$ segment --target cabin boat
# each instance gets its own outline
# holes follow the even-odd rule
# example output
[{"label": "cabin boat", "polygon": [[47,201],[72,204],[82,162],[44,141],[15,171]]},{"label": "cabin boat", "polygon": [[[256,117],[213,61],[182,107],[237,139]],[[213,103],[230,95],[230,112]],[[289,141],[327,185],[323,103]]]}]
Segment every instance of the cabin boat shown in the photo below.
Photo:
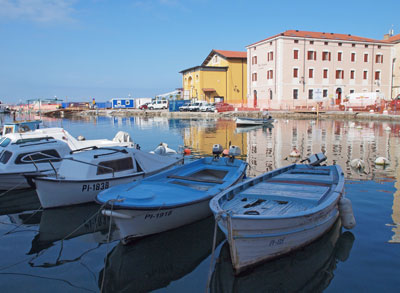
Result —
[{"label": "cabin boat", "polygon": [[0,138],[0,190],[21,189],[30,188],[29,184],[26,180],[24,176],[30,174],[35,174],[38,172],[52,172],[60,166],[61,162],[60,158],[67,156],[71,150],[83,149],[88,147],[127,146],[133,147],[134,145],[130,139],[123,141],[119,140],[113,141],[107,139],[87,140],[79,141],[62,128],[44,128],[24,133],[8,133]]},{"label": "cabin boat", "polygon": [[99,192],[120,184],[129,183],[168,169],[183,162],[183,155],[169,156],[164,156],[145,152],[137,149],[124,147],[108,147],[101,148],[93,147],[95,148],[81,149],[70,152],[71,156],[63,158],[58,171],[51,175],[40,174],[32,178],[40,201],[43,208],[51,208],[79,204],[94,201],[96,196]]},{"label": "cabin boat", "polygon": [[[236,272],[240,272],[250,266],[282,255],[311,243],[330,229],[339,216],[339,209],[345,213],[341,205],[344,200],[344,175],[339,165],[319,166],[327,158],[321,153],[308,158],[309,164],[293,164],[264,174],[239,184],[218,195],[210,201],[210,207],[219,226],[228,239],[233,266]],[[354,217],[349,221],[348,214],[341,217],[345,227],[350,228],[354,227],[355,223]]]},{"label": "cabin boat", "polygon": [[237,117],[236,120],[236,125],[239,126],[250,126],[265,125],[272,124],[274,120],[271,116],[267,116],[269,117],[259,118],[253,118]]},{"label": "cabin boat", "polygon": [[240,154],[240,148],[231,145],[229,157],[220,157],[223,151],[222,146],[214,145],[213,149],[214,157],[206,157],[136,182],[118,186],[105,190],[98,194],[96,201],[106,207],[102,212],[113,219],[120,231],[124,244],[131,239],[161,232],[176,228],[204,218],[211,214],[208,204],[211,198],[227,188],[242,180],[245,174],[247,163],[234,157]]},{"label": "cabin boat", "polygon": [[40,128],[41,123],[42,125],[42,120],[27,120],[25,121],[15,121],[7,123],[4,124],[2,130],[2,136],[3,136],[10,133],[23,133],[31,131],[34,131]]}]

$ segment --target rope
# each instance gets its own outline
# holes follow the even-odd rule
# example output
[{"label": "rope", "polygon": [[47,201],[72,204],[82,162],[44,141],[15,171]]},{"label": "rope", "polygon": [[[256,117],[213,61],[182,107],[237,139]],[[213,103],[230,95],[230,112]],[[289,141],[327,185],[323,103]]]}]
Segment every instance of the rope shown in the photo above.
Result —
[{"label": "rope", "polygon": [[207,284],[205,292],[208,292],[210,285],[212,273],[212,266],[214,262],[214,257],[216,245],[216,241],[218,228],[218,223],[225,211],[219,211],[215,217],[215,222],[213,239],[213,243],[211,256],[208,274]]},{"label": "rope", "polygon": [[1,197],[5,195],[9,192],[15,189],[21,185],[25,183],[25,181],[23,180],[16,185],[4,192],[0,194],[0,198]]},{"label": "rope", "polygon": [[23,224],[32,218],[32,217],[38,213],[38,212],[43,210],[41,206],[40,205],[39,209],[38,209],[26,219],[20,224],[15,227],[9,231],[0,236],[0,238],[1,238],[7,235],[12,233],[23,225],[25,225]]}]

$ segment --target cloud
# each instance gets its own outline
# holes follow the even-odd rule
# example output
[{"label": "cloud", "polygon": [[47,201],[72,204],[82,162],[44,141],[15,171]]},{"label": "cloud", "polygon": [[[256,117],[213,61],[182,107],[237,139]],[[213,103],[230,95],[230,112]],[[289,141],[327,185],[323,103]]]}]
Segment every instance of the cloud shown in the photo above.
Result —
[{"label": "cloud", "polygon": [[0,17],[3,19],[11,19],[26,20],[43,23],[73,21],[72,15],[74,11],[73,5],[77,0],[0,0]]}]

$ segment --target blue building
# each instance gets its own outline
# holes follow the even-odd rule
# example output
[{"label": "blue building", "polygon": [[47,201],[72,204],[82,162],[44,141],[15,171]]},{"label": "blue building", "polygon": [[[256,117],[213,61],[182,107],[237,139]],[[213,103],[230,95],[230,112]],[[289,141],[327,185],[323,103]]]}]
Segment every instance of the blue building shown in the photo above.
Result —
[{"label": "blue building", "polygon": [[113,99],[111,100],[112,106],[112,108],[133,108],[135,107],[134,98],[122,98],[118,99]]}]

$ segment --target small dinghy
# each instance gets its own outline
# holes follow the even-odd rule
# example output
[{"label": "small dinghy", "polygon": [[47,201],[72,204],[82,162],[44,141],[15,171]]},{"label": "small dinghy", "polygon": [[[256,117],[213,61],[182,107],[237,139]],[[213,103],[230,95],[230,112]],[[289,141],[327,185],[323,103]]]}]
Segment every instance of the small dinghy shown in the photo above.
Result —
[{"label": "small dinghy", "polygon": [[240,117],[236,118],[236,125],[239,126],[248,126],[265,125],[272,124],[274,120],[271,116],[267,116],[269,117],[261,118],[248,118]]},{"label": "small dinghy", "polygon": [[55,174],[34,176],[31,176],[39,198],[43,208],[51,208],[79,204],[94,201],[96,196],[100,191],[105,190],[113,186],[139,180],[145,177],[165,170],[183,162],[183,156],[176,154],[175,156],[169,155],[163,156],[149,153],[132,148],[123,147],[103,148],[90,147],[92,148],[80,149],[75,151],[71,151],[71,156],[63,158],[59,170],[54,170]]},{"label": "small dinghy", "polygon": [[101,204],[105,204],[106,208],[102,213],[111,217],[118,227],[124,243],[132,238],[158,233],[188,224],[204,218],[211,214],[209,207],[209,199],[241,180],[245,174],[247,163],[234,157],[240,154],[240,149],[234,146],[230,147],[229,157],[220,157],[223,151],[222,145],[214,145],[213,150],[214,157],[206,157],[137,182],[117,186],[99,193],[96,201]]},{"label": "small dinghy", "polygon": [[233,267],[237,273],[250,266],[266,260],[271,259],[302,247],[315,240],[328,231],[338,218],[340,209],[343,227],[352,228],[355,224],[350,201],[344,198],[344,175],[340,167],[336,165],[328,166],[319,166],[327,158],[322,153],[311,156],[308,160],[308,164],[293,164],[264,174],[234,186],[210,200],[210,207],[219,226],[228,239]]}]

